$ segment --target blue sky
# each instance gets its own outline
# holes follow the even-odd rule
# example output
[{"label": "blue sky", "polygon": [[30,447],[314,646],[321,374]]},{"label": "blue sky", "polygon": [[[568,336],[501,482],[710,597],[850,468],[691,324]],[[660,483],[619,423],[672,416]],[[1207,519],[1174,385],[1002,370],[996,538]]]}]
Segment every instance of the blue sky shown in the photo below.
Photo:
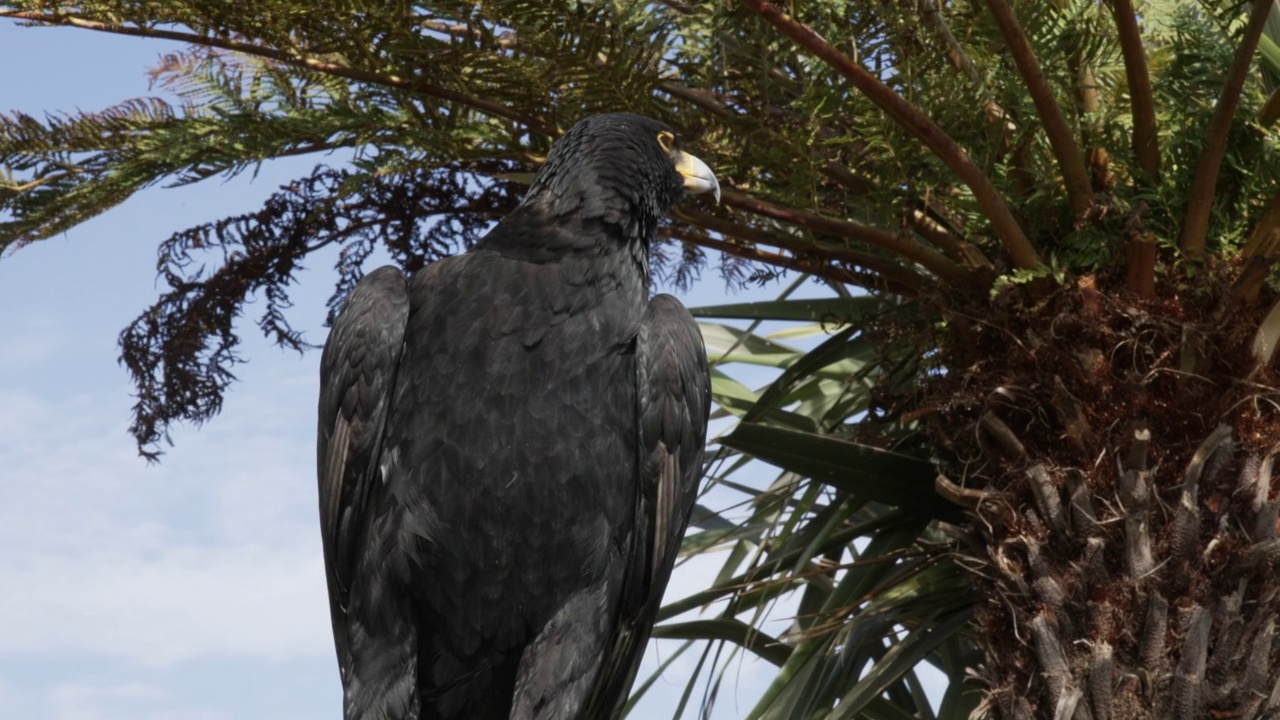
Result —
[{"label": "blue sky", "polygon": [[[277,186],[308,171],[320,158],[300,158],[264,166],[256,178],[217,179],[181,189],[152,188],[80,228],[0,257],[0,552],[0,717],[44,720],[294,718],[339,719],[340,690],[331,646],[315,507],[314,432],[318,353],[300,355],[275,348],[246,327],[244,357],[221,415],[203,427],[180,426],[162,463],[150,467],[138,457],[126,431],[132,402],[127,374],[117,364],[117,334],[156,297],[155,246],[175,230],[254,207]],[[21,28],[0,19],[0,111],[95,110],[148,92],[146,70],[173,44],[66,29]],[[291,317],[313,343],[324,340],[324,306],[333,282],[329,258],[320,258],[302,278]],[[668,718],[696,658],[679,659],[633,718]],[[722,697],[716,717],[740,717],[771,673],[749,662],[731,670],[738,701]],[[668,597],[702,588],[717,564],[710,559],[680,570]],[[724,283],[712,272],[684,301],[691,305],[725,302]],[[775,287],[737,297],[773,297]],[[663,651],[650,649],[649,668]]]}]

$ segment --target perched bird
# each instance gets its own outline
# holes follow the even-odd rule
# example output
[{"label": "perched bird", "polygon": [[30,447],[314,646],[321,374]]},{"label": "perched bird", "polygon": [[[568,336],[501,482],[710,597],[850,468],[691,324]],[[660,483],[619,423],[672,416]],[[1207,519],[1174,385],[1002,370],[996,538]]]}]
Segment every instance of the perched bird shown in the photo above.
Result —
[{"label": "perched bird", "polygon": [[433,263],[410,278],[390,266],[369,273],[354,290],[328,337],[321,363],[318,451],[320,514],[332,619],[347,720],[603,719],[619,716],[644,650],[688,520],[701,471],[710,396],[709,372],[701,334],[689,313],[670,295],[648,296],[648,253],[658,221],[685,192],[720,192],[716,178],[704,163],[681,149],[671,128],[640,115],[608,114],[581,121],[557,142],[521,204],[465,254]]}]

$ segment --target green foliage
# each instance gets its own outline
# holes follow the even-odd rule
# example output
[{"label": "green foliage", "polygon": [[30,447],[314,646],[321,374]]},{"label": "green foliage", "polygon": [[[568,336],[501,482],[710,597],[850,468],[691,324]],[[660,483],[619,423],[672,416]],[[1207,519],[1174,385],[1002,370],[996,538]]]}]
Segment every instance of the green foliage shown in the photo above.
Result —
[{"label": "green foliage", "polygon": [[[362,275],[362,262],[379,247],[389,251],[393,260],[411,272],[436,259],[454,254],[474,243],[493,221],[514,207],[523,188],[507,181],[477,182],[476,173],[455,165],[438,168],[420,167],[403,172],[359,173],[322,167],[272,196],[259,211],[196,226],[174,235],[160,245],[160,278],[168,289],[121,333],[122,360],[138,389],[131,431],[148,459],[156,459],[160,441],[168,441],[167,422],[177,417],[200,424],[218,413],[224,391],[234,378],[229,368],[239,362],[236,321],[248,300],[259,293],[265,302],[257,323],[262,332],[283,347],[301,351],[307,345],[289,324],[287,287],[306,256],[326,245],[341,243],[337,288],[329,303],[331,320]],[[221,265],[209,272],[203,261],[210,255],[220,255]],[[494,174],[505,165],[500,162],[488,164]]]},{"label": "green foliage", "polygon": [[[1160,83],[1155,84],[1160,123],[1168,177],[1150,204],[1161,211],[1150,214],[1147,225],[1161,237],[1177,238],[1181,215],[1198,164],[1208,123],[1235,47],[1235,36],[1223,30],[1215,18],[1183,3],[1168,13],[1162,32],[1155,37],[1163,45],[1153,56],[1153,63],[1163,70]],[[1240,220],[1255,217],[1256,210],[1249,207],[1280,178],[1276,163],[1277,136],[1260,130],[1255,123],[1266,97],[1260,72],[1248,88],[1227,142],[1228,152],[1219,180],[1211,238],[1222,252],[1238,249],[1248,224]],[[1196,106],[1199,112],[1187,112],[1189,106]]]}]

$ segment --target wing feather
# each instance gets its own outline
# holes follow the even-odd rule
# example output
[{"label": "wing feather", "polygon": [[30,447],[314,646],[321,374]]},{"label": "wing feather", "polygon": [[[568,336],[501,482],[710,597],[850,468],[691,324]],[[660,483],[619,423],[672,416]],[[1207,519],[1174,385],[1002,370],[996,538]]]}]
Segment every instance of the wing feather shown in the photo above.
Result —
[{"label": "wing feather", "polygon": [[641,449],[647,456],[642,459],[642,504],[653,507],[651,578],[650,594],[657,593],[653,603],[660,602],[687,526],[702,472],[702,461],[710,403],[710,376],[705,348],[699,329],[691,314],[671,295],[658,295],[651,301],[640,336],[641,407],[640,411]]},{"label": "wing feather", "polygon": [[585,717],[618,717],[641,660],[688,523],[702,473],[702,463],[710,401],[710,376],[705,348],[696,321],[676,299],[666,294],[654,297],[645,312],[637,339],[640,494],[637,504],[637,534],[633,542],[619,607],[618,620],[594,696],[599,704],[613,704]]},{"label": "wing feather", "polygon": [[361,549],[355,546],[361,536],[361,523],[367,521],[368,500],[377,478],[380,451],[388,405],[400,359],[409,304],[406,278],[397,268],[383,267],[366,275],[352,293],[332,329],[322,354],[321,365],[317,458],[318,462],[320,521],[334,635],[340,666],[345,668],[348,655],[345,618],[349,602],[352,573]]}]

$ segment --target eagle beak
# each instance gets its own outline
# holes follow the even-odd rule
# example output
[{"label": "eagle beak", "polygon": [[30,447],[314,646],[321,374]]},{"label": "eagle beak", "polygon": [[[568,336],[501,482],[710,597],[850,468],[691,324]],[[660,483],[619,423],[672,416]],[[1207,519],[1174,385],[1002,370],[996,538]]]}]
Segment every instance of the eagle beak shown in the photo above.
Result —
[{"label": "eagle beak", "polygon": [[677,172],[684,178],[683,185],[685,189],[692,193],[697,194],[712,192],[717,204],[720,199],[720,188],[717,179],[711,169],[703,161],[688,153],[677,151],[674,159]]}]

